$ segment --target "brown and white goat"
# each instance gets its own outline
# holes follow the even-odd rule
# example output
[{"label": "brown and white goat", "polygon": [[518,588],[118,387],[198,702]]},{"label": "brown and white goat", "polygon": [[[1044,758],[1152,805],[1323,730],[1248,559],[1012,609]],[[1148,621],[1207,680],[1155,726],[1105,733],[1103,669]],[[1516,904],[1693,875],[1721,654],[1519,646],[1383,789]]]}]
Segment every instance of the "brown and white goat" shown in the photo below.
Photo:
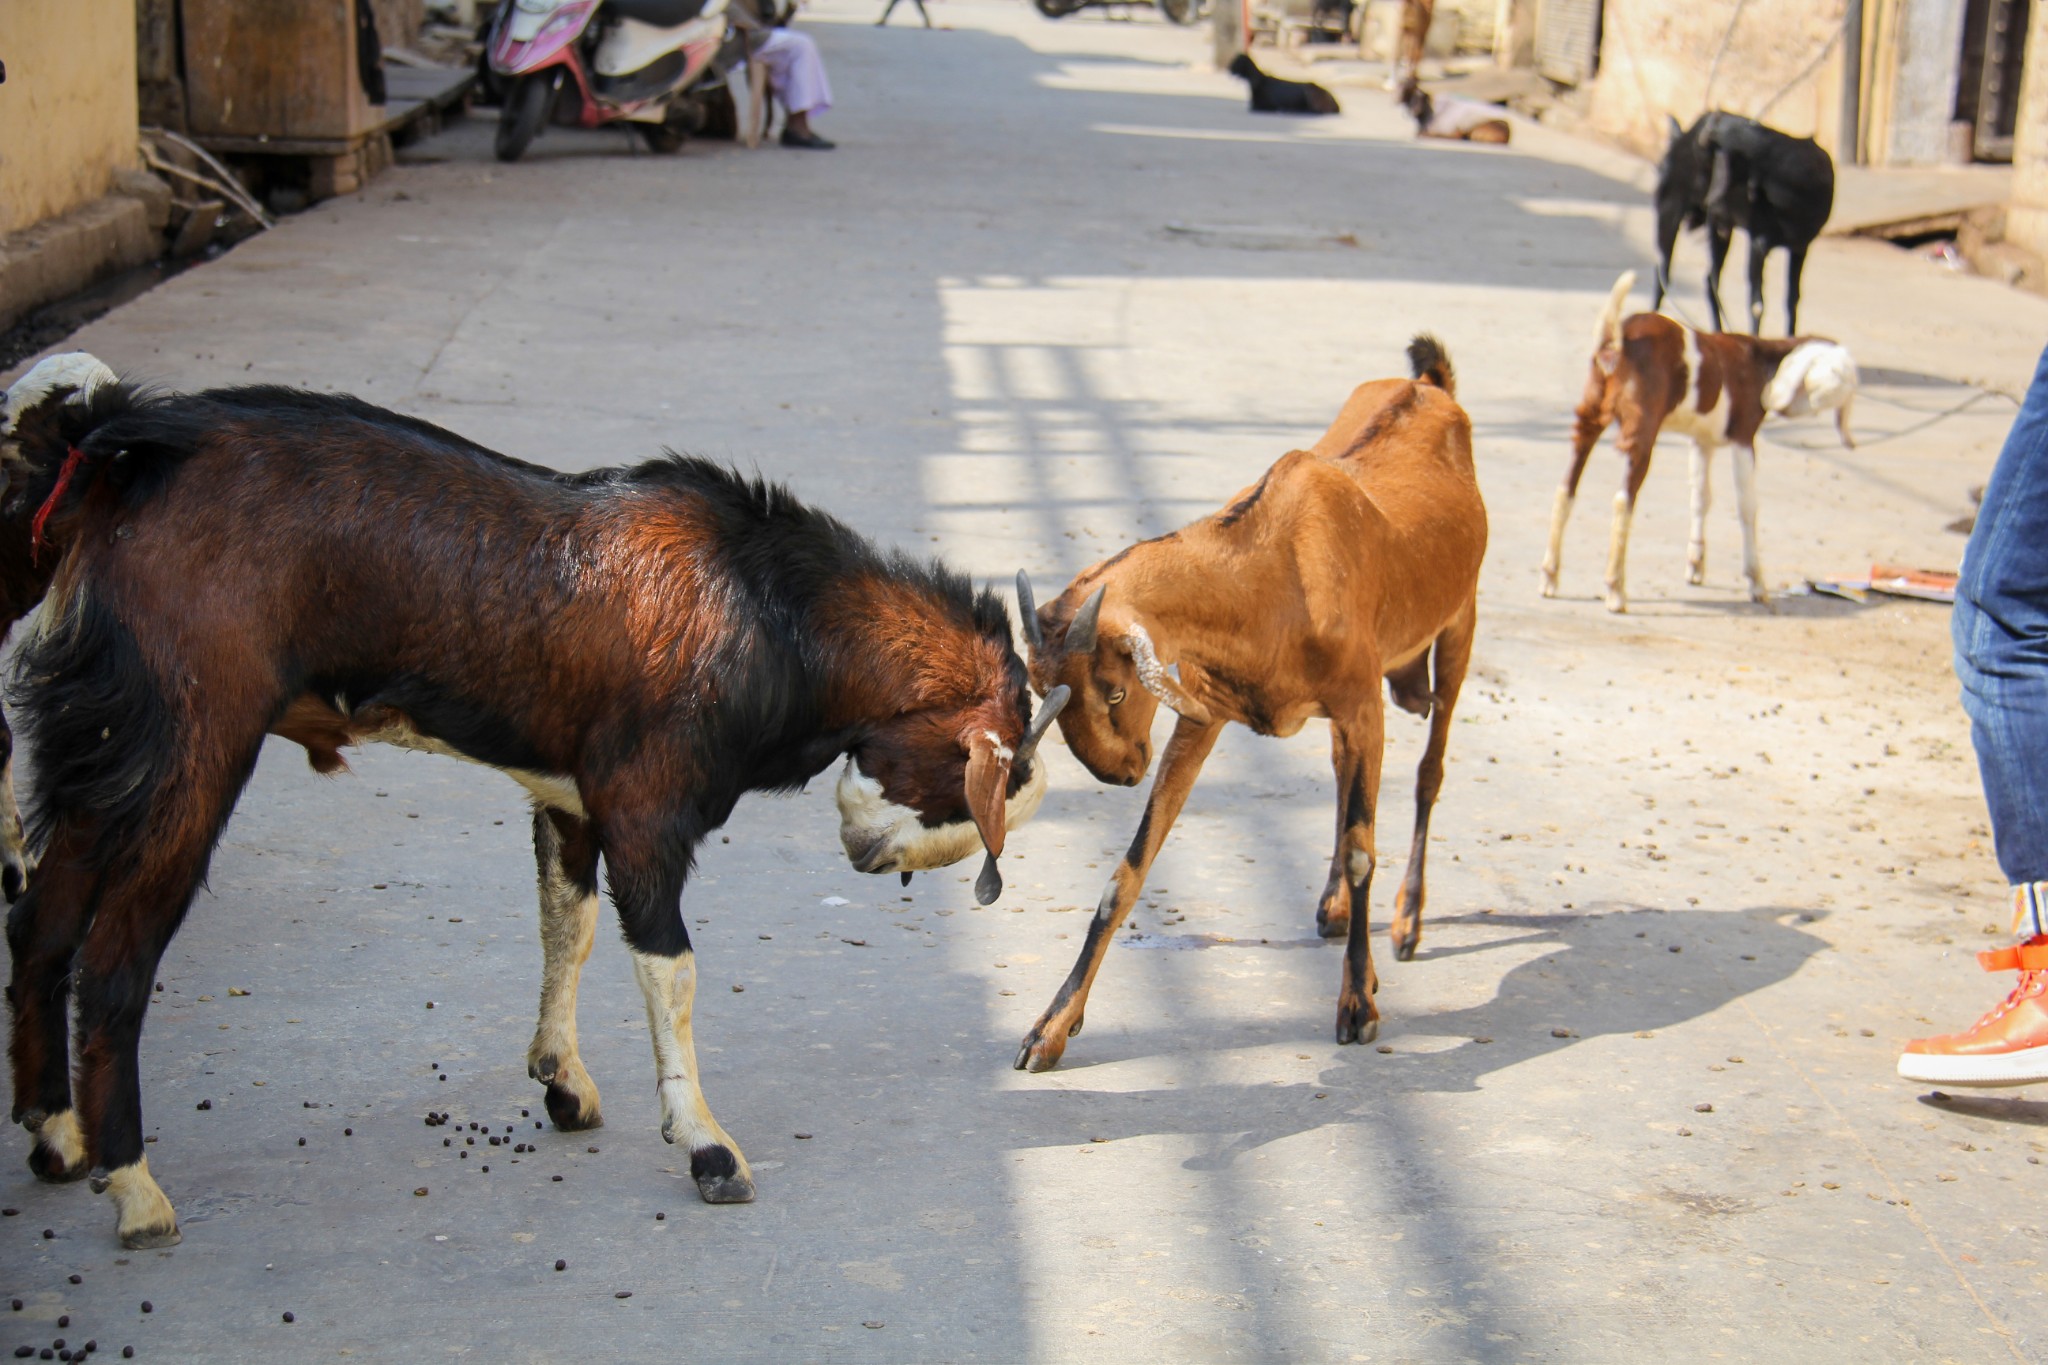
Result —
[{"label": "brown and white goat", "polygon": [[1744,571],[1751,601],[1768,602],[1757,543],[1756,436],[1767,415],[1809,415],[1833,409],[1844,446],[1855,447],[1848,424],[1859,375],[1847,348],[1821,337],[1767,339],[1739,334],[1703,333],[1654,312],[1621,317],[1636,275],[1627,271],[1617,280],[1599,322],[1585,390],[1576,410],[1571,459],[1555,498],[1542,574],[1542,596],[1556,596],[1564,531],[1589,454],[1608,425],[1618,423],[1616,444],[1627,461],[1622,487],[1615,498],[1605,585],[1608,611],[1626,612],[1626,555],[1636,498],[1647,476],[1658,435],[1665,429],[1691,437],[1691,523],[1687,554],[1689,583],[1705,579],[1705,517],[1710,507],[1709,466],[1714,450],[1730,445],[1744,546]]},{"label": "brown and white goat", "polygon": [[1378,1027],[1368,914],[1384,736],[1383,677],[1400,706],[1431,721],[1418,773],[1414,837],[1391,936],[1397,957],[1411,958],[1420,939],[1428,824],[1439,791],[1452,715],[1470,657],[1487,520],[1473,468],[1469,419],[1456,400],[1451,362],[1434,338],[1419,335],[1408,349],[1416,380],[1385,379],[1361,385],[1313,449],[1288,453],[1219,513],[1129,549],[1077,576],[1055,601],[1036,611],[1023,574],[1019,584],[1034,686],[1072,691],[1058,723],[1075,756],[1101,781],[1134,786],[1150,766],[1150,729],[1160,702],[1179,716],[1133,842],[1103,893],[1078,961],[1020,1049],[1017,1068],[1038,1071],[1054,1066],[1081,1027],[1089,988],[1222,728],[1233,721],[1267,735],[1292,736],[1312,716],[1330,719],[1338,813],[1335,855],[1316,918],[1322,935],[1347,937],[1335,1032],[1339,1043],[1371,1041]]},{"label": "brown and white goat", "polygon": [[[527,1059],[559,1128],[599,1124],[599,1095],[577,1053],[574,1011],[579,973],[595,936],[601,858],[650,1019],[664,1138],[687,1147],[699,1193],[710,1203],[752,1199],[751,1171],[701,1096],[691,1026],[696,970],[679,903],[697,845],[749,790],[793,790],[844,753],[841,842],[861,871],[910,873],[986,848],[983,900],[1001,890],[993,859],[1044,791],[1032,751],[1060,698],[1034,717],[1003,604],[940,567],[886,554],[777,487],[682,457],[570,476],[505,458],[436,427],[346,398],[265,387],[151,397],[95,367],[96,387],[33,385],[9,400],[5,459],[35,504],[36,531],[61,558],[13,689],[35,752],[30,828],[41,866],[9,916],[14,1117],[37,1134],[30,1166],[47,1180],[93,1174],[115,1196],[123,1245],[162,1246],[179,1240],[174,1214],[144,1160],[136,1045],[157,961],[185,912],[267,732],[303,744],[316,770],[339,771],[341,747],[373,740],[462,757],[506,771],[533,795],[544,964],[540,1017]],[[76,1007],[76,1066],[66,1039],[67,1004]]]}]

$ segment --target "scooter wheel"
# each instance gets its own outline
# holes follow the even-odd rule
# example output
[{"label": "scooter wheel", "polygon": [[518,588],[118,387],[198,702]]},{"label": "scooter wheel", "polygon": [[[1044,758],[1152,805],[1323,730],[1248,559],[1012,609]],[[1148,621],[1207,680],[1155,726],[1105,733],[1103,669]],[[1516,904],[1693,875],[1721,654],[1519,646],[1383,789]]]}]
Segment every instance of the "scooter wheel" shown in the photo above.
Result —
[{"label": "scooter wheel", "polygon": [[558,89],[559,70],[536,73],[518,78],[504,96],[494,147],[497,160],[514,163],[522,156],[550,118]]}]

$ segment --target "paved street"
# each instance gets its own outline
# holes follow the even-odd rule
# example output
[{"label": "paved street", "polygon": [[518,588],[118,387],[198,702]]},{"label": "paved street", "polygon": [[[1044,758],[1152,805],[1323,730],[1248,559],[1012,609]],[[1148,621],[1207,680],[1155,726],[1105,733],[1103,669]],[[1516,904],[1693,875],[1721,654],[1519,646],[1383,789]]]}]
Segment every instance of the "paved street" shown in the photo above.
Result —
[{"label": "paved street", "polygon": [[[1853,347],[1866,376],[1852,452],[1823,420],[1774,425],[1761,452],[1762,550],[1776,609],[1747,603],[1724,464],[1703,587],[1684,584],[1686,445],[1665,441],[1638,514],[1626,617],[1598,600],[1617,456],[1602,444],[1567,538],[1561,598],[1539,600],[1535,574],[1596,314],[1621,269],[1650,273],[1647,166],[1524,122],[1511,149],[1419,144],[1386,93],[1345,85],[1343,116],[1301,124],[1246,114],[1242,84],[1206,70],[1207,34],[1092,12],[1052,24],[1017,0],[941,0],[942,32],[871,26],[878,4],[823,0],[807,13],[837,91],[829,155],[705,142],[663,159],[622,134],[550,130],[518,166],[494,163],[488,110],[413,149],[357,197],[321,205],[106,317],[68,343],[175,388],[259,381],[352,391],[523,457],[578,470],[680,448],[761,469],[883,542],[934,553],[1000,586],[1027,566],[1044,598],[1102,554],[1205,513],[1323,429],[1355,382],[1402,372],[1409,335],[1433,329],[1456,360],[1492,521],[1477,652],[1436,817],[1426,939],[1405,965],[1376,937],[1385,1022],[1376,1048],[1332,1045],[1340,950],[1314,936],[1334,807],[1325,724],[1285,741],[1226,734],[1055,1072],[1014,1072],[1016,1045],[1064,975],[1143,793],[1099,787],[1059,748],[1044,813],[1012,841],[1003,900],[976,908],[967,865],[899,887],[846,866],[829,789],[744,802],[689,888],[706,1096],[758,1173],[758,1203],[707,1207],[659,1131],[643,1009],[617,935],[604,931],[582,989],[582,1041],[608,1123],[588,1135],[536,1130],[542,1092],[524,1073],[541,965],[522,791],[476,767],[380,748],[329,780],[274,740],[164,966],[141,1057],[151,1160],[185,1231],[175,1251],[121,1253],[109,1200],[31,1180],[18,1130],[0,1176],[1,1351],[62,1337],[151,1359],[974,1361],[2038,1360],[2048,1356],[2048,1097],[2021,1091],[1939,1100],[1892,1074],[1903,1039],[1964,1026],[2005,990],[1971,955],[2003,941],[2001,890],[1938,605],[1800,596],[1788,586],[1891,562],[1945,569],[2048,330],[2048,304],[1872,242],[1826,239],[1809,262],[1802,322]],[[1424,726],[1392,713],[1375,920],[1391,911]],[[537,1145],[522,1155],[422,1121],[434,1109]],[[1701,315],[1697,239],[1677,265],[1678,303]]]}]

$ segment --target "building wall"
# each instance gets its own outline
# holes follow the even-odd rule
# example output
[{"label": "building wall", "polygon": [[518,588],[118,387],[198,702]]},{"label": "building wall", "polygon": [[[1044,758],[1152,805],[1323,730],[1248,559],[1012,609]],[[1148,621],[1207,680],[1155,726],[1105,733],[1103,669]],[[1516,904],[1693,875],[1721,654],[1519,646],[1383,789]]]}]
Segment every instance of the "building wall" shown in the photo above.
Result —
[{"label": "building wall", "polygon": [[110,188],[116,171],[138,166],[135,0],[0,0],[0,59],[6,62],[6,81],[0,85],[0,236],[62,214],[102,197]]},{"label": "building wall", "polygon": [[2048,15],[2038,3],[2027,39],[2020,115],[2015,133],[2013,191],[2007,214],[2006,238],[2041,257],[2048,258]]},{"label": "building wall", "polygon": [[1873,61],[1869,84],[1874,96],[1865,119],[1865,146],[1874,164],[1899,166],[1936,165],[1952,162],[1949,126],[1954,112],[1965,14],[1965,0],[1892,0],[1870,8],[1877,22],[1867,41]]},{"label": "building wall", "polygon": [[1832,144],[1836,134],[1842,64],[1838,38],[1845,10],[1844,0],[1605,0],[1599,71],[1588,90],[1588,118],[1594,127],[1647,155],[1659,154],[1667,138],[1666,115],[1688,125],[1711,104],[1738,113],[1763,117],[1774,126]]}]

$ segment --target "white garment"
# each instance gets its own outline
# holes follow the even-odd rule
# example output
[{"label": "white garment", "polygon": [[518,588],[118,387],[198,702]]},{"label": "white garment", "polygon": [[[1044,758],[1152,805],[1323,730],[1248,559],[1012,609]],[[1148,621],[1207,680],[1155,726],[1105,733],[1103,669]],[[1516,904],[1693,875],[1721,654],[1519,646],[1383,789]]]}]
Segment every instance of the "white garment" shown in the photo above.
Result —
[{"label": "white garment", "polygon": [[807,34],[784,27],[769,30],[756,49],[756,54],[766,67],[772,92],[788,112],[808,114],[829,111],[832,102],[831,91],[822,59],[813,40]]}]

